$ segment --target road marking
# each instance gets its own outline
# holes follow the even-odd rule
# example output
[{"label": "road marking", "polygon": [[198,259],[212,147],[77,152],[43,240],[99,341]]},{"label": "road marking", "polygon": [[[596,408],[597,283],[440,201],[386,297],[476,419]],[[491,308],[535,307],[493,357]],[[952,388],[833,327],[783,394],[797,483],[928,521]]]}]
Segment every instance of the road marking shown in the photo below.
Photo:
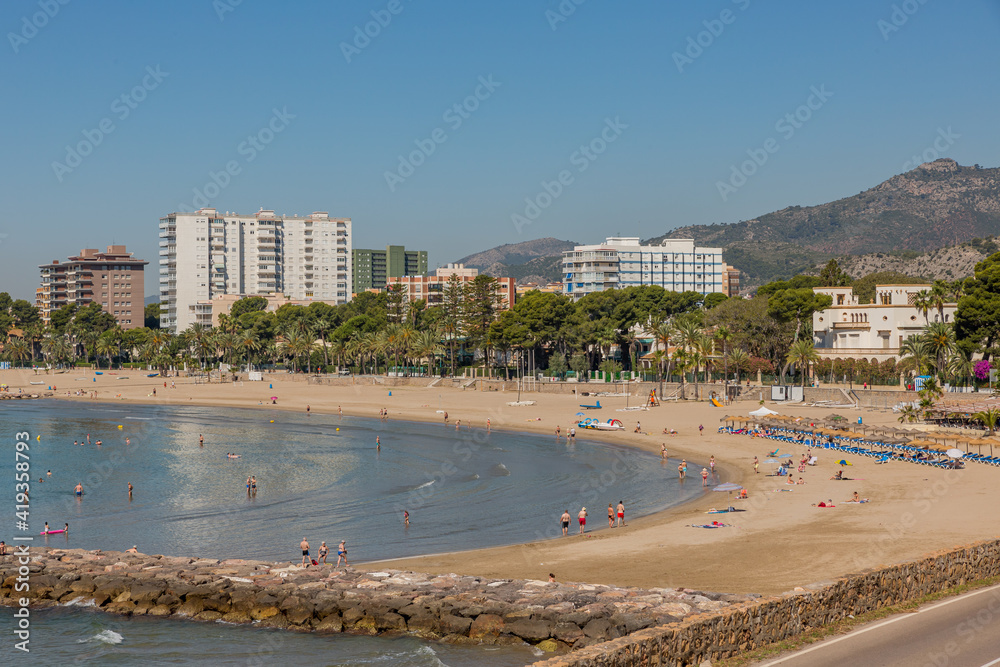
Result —
[{"label": "road marking", "polygon": [[[761,667],[770,667],[781,664],[786,661],[824,648],[834,644],[860,635],[865,633],[908,618],[912,618],[921,613],[932,611],[940,607],[946,606],[983,593],[1000,590],[1000,583],[989,587],[961,595],[926,607],[918,608],[915,613],[905,613],[901,615],[830,640],[825,640],[810,648],[797,651],[789,655],[761,665]],[[1000,663],[999,658],[981,667],[991,667]]]}]

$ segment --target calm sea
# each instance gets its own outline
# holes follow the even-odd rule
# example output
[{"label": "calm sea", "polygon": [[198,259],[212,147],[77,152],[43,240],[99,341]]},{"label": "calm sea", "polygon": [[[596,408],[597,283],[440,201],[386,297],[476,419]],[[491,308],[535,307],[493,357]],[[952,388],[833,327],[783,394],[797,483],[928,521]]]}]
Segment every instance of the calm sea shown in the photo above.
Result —
[{"label": "calm sea", "polygon": [[[338,541],[346,539],[351,562],[356,562],[499,545],[558,536],[558,515],[587,505],[594,528],[603,524],[607,503],[624,500],[628,516],[646,515],[702,493],[698,479],[679,485],[675,462],[665,464],[656,456],[579,438],[574,445],[548,437],[411,422],[287,413],[268,409],[132,406],[64,401],[14,401],[0,404],[0,425],[7,443],[21,430],[31,434],[31,527],[40,545],[121,551],[136,544],[142,553],[298,561],[298,542],[306,536],[315,551],[324,539],[335,554]],[[139,654],[159,656],[151,664],[247,664],[274,634],[245,628],[149,620],[113,620],[98,615],[66,610],[40,616],[55,629],[45,649],[60,662],[86,656],[96,664],[137,664]],[[282,634],[282,664],[452,664],[504,664],[511,651],[468,650],[404,640],[339,637],[334,639]],[[70,523],[69,534],[37,537],[46,520],[54,530]],[[13,455],[5,495],[13,513]],[[11,542],[13,523],[0,521],[0,539]],[[246,478],[256,476],[257,493],[247,494]],[[533,657],[530,651],[513,658],[518,665]],[[83,483],[84,497],[74,495],[75,484]],[[403,526],[403,510],[410,512],[411,526]],[[204,648],[219,645],[218,655]]]}]

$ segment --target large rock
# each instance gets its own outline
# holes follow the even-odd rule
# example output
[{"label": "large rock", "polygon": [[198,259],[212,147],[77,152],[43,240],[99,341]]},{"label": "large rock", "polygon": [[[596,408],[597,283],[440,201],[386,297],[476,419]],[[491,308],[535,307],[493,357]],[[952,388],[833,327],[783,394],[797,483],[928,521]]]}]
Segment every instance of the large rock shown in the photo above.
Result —
[{"label": "large rock", "polygon": [[332,614],[327,616],[317,624],[314,627],[317,632],[332,633],[340,633],[343,629],[343,623],[339,615]]},{"label": "large rock", "polygon": [[194,616],[195,620],[204,621],[211,621],[213,622],[223,618],[223,614],[217,611],[210,610],[206,610],[199,613]]},{"label": "large rock", "polygon": [[500,616],[493,614],[480,614],[470,626],[469,637],[483,641],[489,638],[496,638],[505,630],[505,624],[503,620]]},{"label": "large rock", "polygon": [[251,622],[251,618],[249,614],[243,611],[230,611],[222,616],[222,621],[229,623],[243,624]]},{"label": "large rock", "polygon": [[559,640],[568,644],[573,644],[584,637],[585,635],[582,629],[574,623],[560,622],[553,627],[552,636]]},{"label": "large rock", "polygon": [[552,630],[553,625],[551,622],[542,620],[532,620],[523,619],[506,624],[506,631],[531,643],[535,643],[549,638]]},{"label": "large rock", "polygon": [[[151,602],[163,595],[164,591],[161,587],[145,584],[139,584],[131,587],[128,592],[130,600],[137,603],[146,602]],[[78,583],[74,581],[74,586]]]},{"label": "large rock", "polygon": [[472,619],[464,616],[456,616],[452,614],[445,614],[440,617],[440,627],[444,634],[468,635],[470,629],[472,624]]},{"label": "large rock", "polygon": [[408,631],[420,637],[429,638],[435,638],[441,635],[442,631],[441,624],[438,617],[426,611],[422,613],[413,615],[408,620],[406,624]]},{"label": "large rock", "polygon": [[253,620],[260,621],[267,619],[280,614],[280,611],[277,606],[270,605],[268,606],[254,607],[250,612],[250,616]]}]

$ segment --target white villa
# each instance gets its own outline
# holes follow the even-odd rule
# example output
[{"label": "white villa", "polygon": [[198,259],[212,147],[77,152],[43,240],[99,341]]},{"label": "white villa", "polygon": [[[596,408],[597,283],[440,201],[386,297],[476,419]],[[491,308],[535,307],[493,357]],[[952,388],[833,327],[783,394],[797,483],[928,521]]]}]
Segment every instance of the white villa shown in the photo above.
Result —
[{"label": "white villa", "polygon": [[904,340],[921,332],[927,324],[941,320],[952,323],[957,307],[955,303],[946,303],[940,313],[935,307],[925,313],[913,305],[917,293],[930,289],[932,285],[922,284],[904,285],[877,285],[874,304],[859,304],[850,287],[815,287],[814,292],[830,295],[834,302],[828,309],[813,314],[813,332],[816,351],[821,358],[859,359],[882,362],[891,358],[899,359],[899,348]]}]

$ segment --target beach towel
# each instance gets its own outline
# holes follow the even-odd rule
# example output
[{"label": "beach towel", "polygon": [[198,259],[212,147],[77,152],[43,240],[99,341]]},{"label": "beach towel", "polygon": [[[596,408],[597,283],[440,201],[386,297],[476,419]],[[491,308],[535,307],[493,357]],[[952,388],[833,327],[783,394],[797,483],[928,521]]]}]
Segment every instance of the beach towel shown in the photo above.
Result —
[{"label": "beach towel", "polygon": [[717,528],[728,527],[732,527],[728,524],[716,523],[718,522],[711,524],[692,525],[689,527],[712,529]]}]

